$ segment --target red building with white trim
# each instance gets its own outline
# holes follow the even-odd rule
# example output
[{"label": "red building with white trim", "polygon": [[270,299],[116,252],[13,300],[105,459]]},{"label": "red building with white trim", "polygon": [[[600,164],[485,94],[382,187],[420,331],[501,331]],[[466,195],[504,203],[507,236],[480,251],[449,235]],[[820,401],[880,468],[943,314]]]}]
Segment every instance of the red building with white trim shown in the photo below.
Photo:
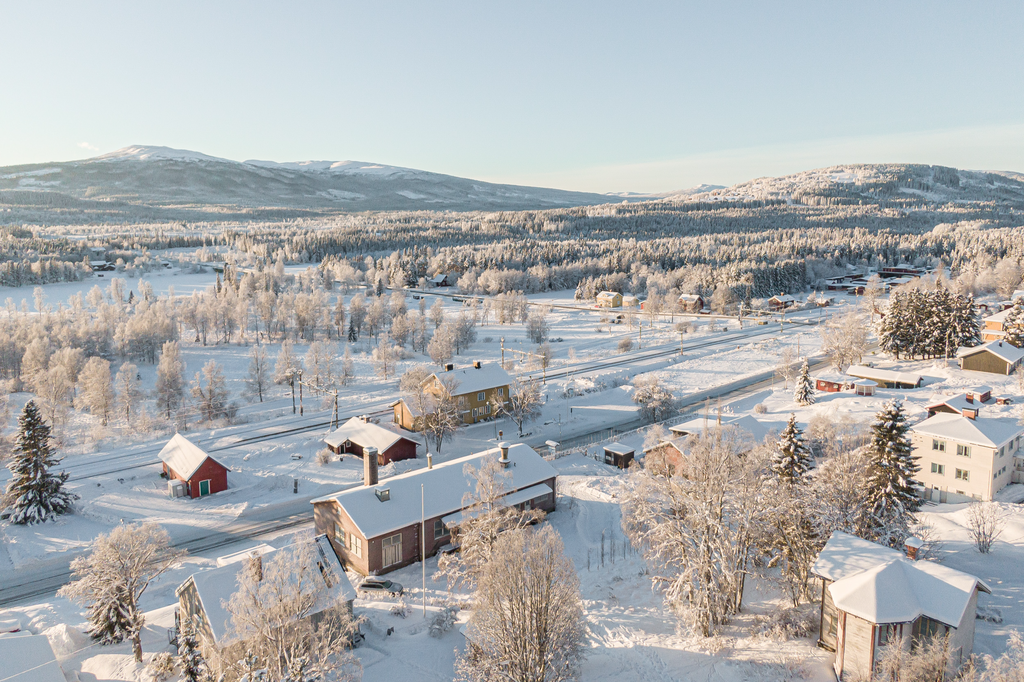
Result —
[{"label": "red building with white trim", "polygon": [[164,474],[171,480],[178,480],[184,483],[187,496],[196,498],[223,491],[228,488],[227,473],[230,469],[218,462],[197,446],[180,434],[175,434],[158,455],[163,464]]}]

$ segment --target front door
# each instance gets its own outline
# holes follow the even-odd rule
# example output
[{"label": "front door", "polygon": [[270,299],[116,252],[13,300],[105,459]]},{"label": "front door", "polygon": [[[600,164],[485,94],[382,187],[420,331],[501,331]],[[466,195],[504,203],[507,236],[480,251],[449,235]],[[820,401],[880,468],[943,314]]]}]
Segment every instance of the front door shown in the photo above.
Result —
[{"label": "front door", "polygon": [[210,480],[204,480],[200,482],[200,497],[205,496],[210,494]]}]

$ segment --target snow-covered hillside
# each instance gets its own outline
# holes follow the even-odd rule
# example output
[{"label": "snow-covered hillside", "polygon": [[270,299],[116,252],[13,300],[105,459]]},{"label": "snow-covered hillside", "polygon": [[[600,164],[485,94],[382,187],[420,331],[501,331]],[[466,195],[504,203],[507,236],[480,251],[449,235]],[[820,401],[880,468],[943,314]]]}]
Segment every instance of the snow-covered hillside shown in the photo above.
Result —
[{"label": "snow-covered hillside", "polygon": [[683,200],[716,201],[746,201],[783,200],[818,205],[874,203],[897,199],[939,203],[956,202],[999,201],[1024,202],[1024,182],[1020,173],[1004,172],[969,171],[946,167],[915,164],[852,164],[811,170],[780,177],[755,179],[726,188],[714,188],[706,192],[670,198]]},{"label": "snow-covered hillside", "polygon": [[135,145],[82,161],[29,165],[0,168],[0,191],[30,190],[41,195],[26,198],[31,204],[56,205],[85,200],[98,203],[115,201],[157,207],[206,204],[252,207],[282,207],[302,209],[385,210],[504,210],[548,208],[609,203],[623,198],[590,193],[489,183],[424,171],[359,161],[303,161],[287,163],[255,160],[240,162],[168,147]]}]

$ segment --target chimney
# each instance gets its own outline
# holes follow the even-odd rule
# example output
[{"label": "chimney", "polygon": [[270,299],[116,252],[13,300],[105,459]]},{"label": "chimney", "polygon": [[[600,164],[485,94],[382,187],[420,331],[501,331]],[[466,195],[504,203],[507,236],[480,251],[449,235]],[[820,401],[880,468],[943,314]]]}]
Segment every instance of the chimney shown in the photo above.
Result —
[{"label": "chimney", "polygon": [[499,442],[501,438],[502,440],[503,434],[503,430],[498,430],[497,434],[498,436]]},{"label": "chimney", "polygon": [[480,369],[482,365],[481,361],[478,360],[473,362],[473,367],[476,369]]},{"label": "chimney", "polygon": [[904,546],[906,557],[911,560],[916,560],[919,550],[923,547],[924,543],[919,537],[911,536],[904,541]]},{"label": "chimney", "polygon": [[262,582],[263,578],[263,572],[262,559],[261,555],[254,552],[249,558],[249,564],[252,571],[257,582]]},{"label": "chimney", "polygon": [[368,447],[363,450],[364,478],[364,486],[375,486],[378,482],[378,452],[376,448]]},{"label": "chimney", "polygon": [[360,419],[363,423],[369,423],[370,421],[370,416],[368,415],[362,415],[361,414]]},{"label": "chimney", "polygon": [[974,396],[973,392],[970,391],[966,393],[966,398],[967,402],[973,404],[974,400]]},{"label": "chimney", "polygon": [[499,462],[503,468],[508,468],[510,464],[510,461],[508,456],[510,445],[508,442],[503,441],[499,443],[500,457]]},{"label": "chimney", "polygon": [[454,370],[454,364],[449,363],[445,365],[445,371],[449,371],[449,372]]},{"label": "chimney", "polygon": [[426,456],[427,462],[427,467],[428,469],[432,469],[432,456],[429,452]]}]

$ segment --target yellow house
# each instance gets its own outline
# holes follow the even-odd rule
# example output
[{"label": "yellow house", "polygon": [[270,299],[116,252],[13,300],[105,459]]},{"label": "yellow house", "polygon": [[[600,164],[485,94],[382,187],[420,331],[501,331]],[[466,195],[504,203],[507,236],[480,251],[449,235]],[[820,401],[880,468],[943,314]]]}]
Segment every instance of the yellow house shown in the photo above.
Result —
[{"label": "yellow house", "polygon": [[[494,403],[499,400],[503,403],[508,400],[511,377],[503,368],[496,364],[485,365],[478,361],[470,367],[455,370],[454,365],[448,364],[445,371],[430,375],[424,382],[427,391],[436,394],[446,390],[446,385],[454,386],[451,392],[456,399],[463,424],[473,424],[494,417]],[[401,399],[392,404],[395,422],[407,430],[420,430],[423,426],[418,422],[421,416],[415,407]]]},{"label": "yellow house", "polygon": [[621,307],[623,303],[623,298],[621,293],[608,291],[603,291],[597,295],[596,299],[598,307],[603,307],[612,308]]}]

